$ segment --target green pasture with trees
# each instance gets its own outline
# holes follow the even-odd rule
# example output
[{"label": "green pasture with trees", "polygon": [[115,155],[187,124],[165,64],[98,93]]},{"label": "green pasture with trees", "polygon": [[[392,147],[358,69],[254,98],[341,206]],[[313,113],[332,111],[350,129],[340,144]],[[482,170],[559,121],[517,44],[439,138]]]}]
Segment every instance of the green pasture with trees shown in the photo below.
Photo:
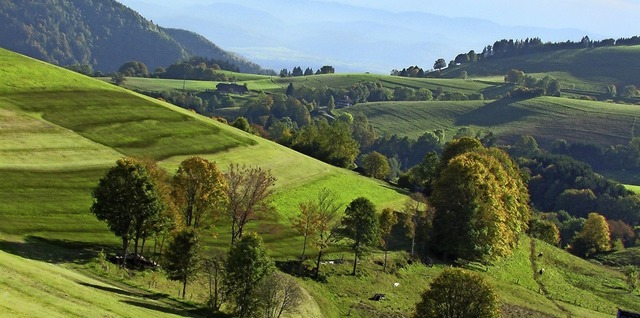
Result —
[{"label": "green pasture with trees", "polygon": [[[608,233],[628,242],[621,225],[606,217],[608,210],[585,219],[564,213],[534,215],[554,224],[535,228],[541,240],[527,237],[530,217],[528,192],[517,164],[504,152],[468,137],[446,144],[457,121],[423,128],[430,133],[420,141],[432,149],[406,179],[418,185],[416,193],[324,163],[236,128],[170,104],[5,51],[0,53],[8,62],[0,66],[2,77],[8,80],[0,85],[0,116],[16,120],[0,128],[1,141],[0,260],[2,289],[14,300],[12,315],[27,315],[51,306],[53,315],[87,315],[87,308],[124,315],[259,316],[271,317],[410,316],[431,310],[431,296],[444,286],[456,292],[470,291],[471,287],[446,281],[468,273],[478,289],[489,291],[481,301],[489,317],[499,310],[507,316],[532,315],[596,317],[613,314],[617,306],[639,311],[637,290],[630,288],[634,271],[623,272],[591,263],[545,242],[555,225],[560,236],[570,228],[579,233],[570,243],[585,242],[587,254],[607,250],[600,240]],[[358,114],[308,122],[306,134],[291,135],[291,146],[341,167],[354,167],[363,144],[375,145],[371,127]],[[323,74],[297,77],[300,82],[345,83],[365,107],[367,98],[393,97],[392,83],[357,83],[374,75]],[[477,93],[477,85],[503,86],[462,80],[417,79],[413,94],[430,85],[451,84],[457,92],[434,94],[456,98]],[[386,178],[398,161],[374,156],[364,161],[371,176]],[[455,109],[459,105],[492,105],[486,101],[429,101],[387,102],[392,104],[437,104]],[[283,104],[310,116],[318,103],[283,99]],[[453,225],[465,227],[475,246],[445,236]],[[514,103],[551,104],[561,104],[556,97],[543,97]],[[268,79],[283,94],[293,78]],[[113,256],[128,251],[139,255],[113,263]],[[162,264],[163,271],[154,271],[147,257]],[[93,306],[80,306],[67,300],[68,295]],[[307,93],[294,83],[293,95]],[[331,152],[311,153],[316,145]],[[457,204],[443,198],[466,197]],[[453,271],[445,269],[452,264],[466,269]],[[32,150],[36,153],[32,161],[25,160]],[[570,190],[562,197],[568,200],[574,197]],[[602,193],[595,191],[595,198],[607,199]],[[384,300],[374,301],[376,294],[384,294]],[[583,107],[602,107],[592,101]],[[55,141],[64,136],[73,142]],[[468,121],[483,119],[469,115]],[[489,133],[481,141],[492,141]],[[409,97],[412,92],[397,90]],[[26,297],[30,292],[42,297]]]}]

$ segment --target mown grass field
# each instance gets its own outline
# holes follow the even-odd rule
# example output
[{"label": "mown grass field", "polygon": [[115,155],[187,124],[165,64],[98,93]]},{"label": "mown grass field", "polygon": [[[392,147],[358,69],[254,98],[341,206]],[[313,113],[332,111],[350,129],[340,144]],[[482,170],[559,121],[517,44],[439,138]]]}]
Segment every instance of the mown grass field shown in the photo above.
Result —
[{"label": "mown grass field", "polygon": [[[379,208],[401,207],[406,197],[404,193],[385,184],[325,164],[275,144],[159,101],[128,92],[120,88],[5,51],[0,50],[0,59],[8,61],[0,66],[0,117],[0,228],[0,307],[6,316],[37,316],[43,313],[59,317],[114,316],[197,316],[202,313],[194,307],[171,298],[179,292],[178,285],[150,272],[129,273],[112,269],[99,269],[102,265],[92,260],[100,249],[110,250],[118,245],[118,239],[90,214],[91,190],[116,158],[125,155],[147,156],[158,160],[161,166],[172,172],[185,157],[199,155],[215,161],[224,169],[231,162],[261,166],[272,170],[277,178],[274,201],[278,213],[274,219],[252,224],[248,230],[260,232],[273,256],[280,260],[291,260],[299,255],[303,242],[288,225],[300,202],[314,198],[321,188],[330,188],[344,205],[358,196],[369,197]],[[544,283],[548,292],[540,293],[540,279],[534,277],[529,240],[524,237],[522,244],[513,256],[487,268],[469,266],[490,280],[497,288],[506,316],[566,316],[566,310],[580,317],[598,317],[610,315],[617,305],[640,311],[638,294],[621,294],[622,278],[619,273],[580,261],[561,250],[540,245],[551,258],[542,260],[541,266],[557,268],[551,271],[555,280]],[[349,314],[354,317],[393,317],[410,313],[422,290],[444,265],[429,267],[418,264],[408,265],[402,251],[393,252],[395,273],[383,274],[379,264],[382,254],[376,251],[360,263],[361,274],[355,277],[348,275],[353,256],[344,245],[337,245],[328,251],[327,258],[345,257],[343,265],[323,265],[321,272],[328,274],[328,283],[320,283],[306,279],[298,280],[310,296],[296,317],[337,317]],[[207,242],[210,247],[227,248],[229,243],[226,224],[221,221],[214,230],[219,236]],[[189,298],[201,302],[207,289],[199,283],[193,283]],[[388,300],[377,302],[368,300],[374,293],[388,294]],[[100,279],[89,273],[109,274],[110,280]],[[589,281],[589,272],[598,274],[598,280]],[[582,303],[571,303],[573,299],[584,299]],[[561,302],[562,309],[553,302]]]},{"label": "mown grass field", "polygon": [[507,99],[492,101],[465,101],[391,102],[359,104],[345,111],[364,113],[380,134],[394,134],[416,138],[426,131],[443,128],[450,138],[461,127],[470,127],[477,130],[489,130],[497,134],[500,140],[512,142],[522,135],[534,135],[540,144],[548,144],[558,139],[564,139],[571,142],[581,142],[585,141],[604,145],[627,144],[630,139],[639,133],[636,120],[640,115],[640,108],[634,105],[587,101],[566,98],[548,97],[541,97],[533,99],[519,100]]}]

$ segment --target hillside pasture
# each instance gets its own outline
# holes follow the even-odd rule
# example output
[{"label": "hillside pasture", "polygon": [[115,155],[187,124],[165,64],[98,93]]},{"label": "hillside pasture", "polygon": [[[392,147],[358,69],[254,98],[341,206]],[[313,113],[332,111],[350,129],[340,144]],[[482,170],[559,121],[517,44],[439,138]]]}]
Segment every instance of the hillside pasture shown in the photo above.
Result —
[{"label": "hillside pasture", "polygon": [[512,142],[522,135],[534,135],[539,143],[547,145],[558,139],[564,139],[570,142],[589,142],[603,145],[626,144],[636,133],[636,118],[640,116],[640,108],[633,105],[586,101],[573,99],[552,97],[540,97],[526,100],[506,99],[491,101],[476,101],[386,102],[359,104],[345,111],[354,112],[363,112],[380,134],[394,134],[416,138],[426,131],[437,129],[444,129],[449,137],[462,127],[469,127],[479,130],[489,130],[497,134],[501,141]]},{"label": "hillside pasture", "polygon": [[[7,121],[0,128],[0,151],[3,155],[0,164],[4,177],[0,182],[2,190],[0,205],[2,210],[0,232],[28,235],[35,234],[53,238],[66,238],[81,241],[118,243],[116,238],[90,214],[91,190],[109,167],[121,156],[136,156],[156,159],[172,174],[183,159],[192,156],[202,156],[218,162],[223,171],[232,162],[272,169],[277,179],[275,203],[278,213],[271,228],[276,232],[283,232],[295,241],[288,223],[302,201],[314,199],[320,189],[329,188],[339,194],[342,205],[361,195],[369,196],[381,207],[401,207],[406,195],[384,183],[360,176],[355,173],[334,167],[276,144],[160,101],[130,92],[118,87],[4,51],[0,53],[12,62],[0,68],[8,80],[0,85],[0,90],[5,92],[0,99],[0,116]],[[50,76],[51,87],[42,86],[32,92],[28,86],[46,82],[39,74]],[[284,246],[282,254],[291,254]]]},{"label": "hillside pasture", "polygon": [[202,317],[204,313],[196,307],[174,300],[165,294],[151,293],[122,284],[111,282],[50,262],[42,262],[50,255],[58,256],[66,251],[58,249],[51,245],[47,245],[48,249],[35,249],[31,243],[11,237],[0,235],[0,289],[2,293],[0,300],[0,309],[3,317],[37,317],[45,315],[51,317]]},{"label": "hillside pasture", "polygon": [[[590,84],[588,90],[603,91],[608,84],[616,84],[620,87],[631,84],[637,84],[637,75],[640,70],[640,63],[638,57],[640,53],[640,45],[633,46],[617,46],[593,48],[562,50],[502,58],[488,59],[479,63],[469,63],[443,70],[443,77],[458,77],[462,71],[467,71],[470,76],[504,75],[508,71],[512,69],[522,70],[526,73],[539,73],[560,72],[568,74],[573,78]],[[557,76],[562,80],[563,76]]]}]

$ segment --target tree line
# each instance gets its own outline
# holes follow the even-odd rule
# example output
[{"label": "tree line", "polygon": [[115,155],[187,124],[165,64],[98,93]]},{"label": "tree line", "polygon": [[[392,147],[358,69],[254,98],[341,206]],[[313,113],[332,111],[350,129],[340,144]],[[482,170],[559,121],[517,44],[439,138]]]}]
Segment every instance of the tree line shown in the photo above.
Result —
[{"label": "tree line", "polygon": [[286,68],[282,69],[279,73],[279,77],[294,77],[305,76],[325,74],[331,74],[335,73],[335,68],[329,65],[325,65],[320,68],[314,73],[313,68],[307,67],[303,72],[300,66],[295,67],[290,71]]}]

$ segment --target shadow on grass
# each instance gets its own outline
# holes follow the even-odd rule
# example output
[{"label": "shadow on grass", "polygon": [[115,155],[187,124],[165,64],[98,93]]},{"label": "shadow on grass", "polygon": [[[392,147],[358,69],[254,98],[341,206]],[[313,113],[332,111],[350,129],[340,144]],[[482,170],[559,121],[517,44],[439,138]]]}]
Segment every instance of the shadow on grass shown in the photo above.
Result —
[{"label": "shadow on grass", "polygon": [[159,304],[155,304],[147,302],[134,300],[121,300],[121,302],[134,306],[148,309],[167,314],[171,314],[180,316],[185,317],[201,317],[222,318],[233,317],[222,313],[213,313],[210,309],[204,308],[195,308],[191,309],[179,308],[168,306],[163,306]]},{"label": "shadow on grass", "polygon": [[153,300],[169,299],[169,295],[164,293],[133,292],[118,288],[106,286],[97,285],[89,283],[83,282],[78,282],[78,284],[108,292],[119,294],[125,296],[134,297],[138,297]]},{"label": "shadow on grass", "polygon": [[0,241],[0,250],[29,259],[47,262],[56,264],[61,263],[66,263],[85,264],[95,257],[100,250],[108,250],[112,248],[105,245],[99,245],[92,243],[55,239],[48,239],[36,236],[26,236],[24,242],[4,241]]},{"label": "shadow on grass", "polygon": [[78,282],[78,284],[103,291],[129,297],[139,298],[141,300],[121,300],[121,302],[140,307],[168,314],[172,314],[184,317],[231,317],[221,313],[213,313],[210,309],[180,302],[170,298],[168,294],[159,293],[135,292],[114,287],[98,285],[84,282]]},{"label": "shadow on grass", "polygon": [[535,112],[512,105],[514,103],[522,99],[515,99],[507,98],[494,101],[461,116],[456,120],[455,124],[461,126],[476,125],[474,126],[488,127],[497,126],[523,120],[523,119],[534,114]]}]

